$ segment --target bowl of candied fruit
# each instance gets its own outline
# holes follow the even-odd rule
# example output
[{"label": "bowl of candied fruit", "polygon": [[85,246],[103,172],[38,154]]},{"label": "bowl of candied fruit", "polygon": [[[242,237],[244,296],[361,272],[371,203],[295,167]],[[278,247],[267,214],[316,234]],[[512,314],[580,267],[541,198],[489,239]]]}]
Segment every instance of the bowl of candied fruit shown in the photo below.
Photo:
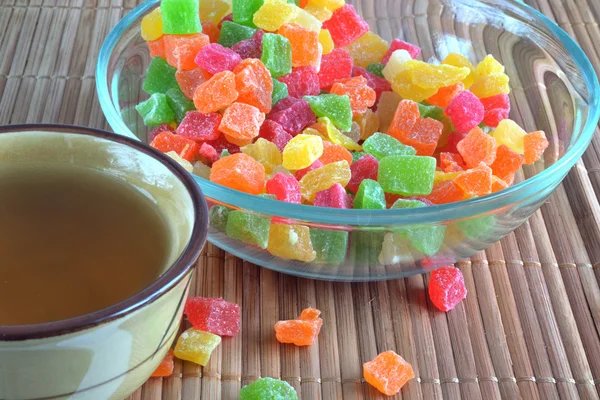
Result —
[{"label": "bowl of candied fruit", "polygon": [[526,4],[504,0],[358,0],[346,2],[342,0],[167,0],[145,2],[126,15],[107,36],[97,64],[97,88],[102,109],[114,131],[140,140],[174,158],[193,175],[206,196],[210,210],[209,242],[252,263],[297,276],[344,281],[393,279],[427,271],[473,255],[517,228],[542,205],[589,146],[600,113],[598,80],[585,54],[563,30]]}]

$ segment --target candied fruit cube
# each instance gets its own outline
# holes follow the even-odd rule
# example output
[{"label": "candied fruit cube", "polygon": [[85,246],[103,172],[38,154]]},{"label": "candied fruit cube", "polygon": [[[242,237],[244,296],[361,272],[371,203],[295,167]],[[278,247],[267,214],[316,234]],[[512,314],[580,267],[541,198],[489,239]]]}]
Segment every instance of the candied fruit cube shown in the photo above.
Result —
[{"label": "candied fruit cube", "polygon": [[292,50],[292,67],[311,66],[317,67],[320,63],[320,57],[318,45],[318,32],[316,32],[295,24],[285,24],[279,29],[278,33],[289,40]]},{"label": "candied fruit cube", "polygon": [[[270,227],[271,223],[269,218],[243,211],[233,210],[228,213],[227,218],[226,232],[229,237],[251,245],[255,245],[263,249],[267,248]],[[229,156],[223,159],[231,158]]]},{"label": "candied fruit cube", "polygon": [[250,156],[263,165],[267,174],[272,173],[275,167],[282,164],[282,158],[281,153],[275,144],[263,138],[258,138],[255,142],[247,145],[241,148],[242,152]]},{"label": "candied fruit cube", "polygon": [[230,71],[223,71],[216,74],[196,88],[193,99],[196,109],[202,113],[212,113],[228,106],[236,100],[238,96],[235,83],[235,74]]},{"label": "candied fruit cube", "polygon": [[276,196],[277,200],[285,202],[300,204],[301,202],[301,195],[299,181],[293,176],[279,172],[272,176],[266,183],[266,193],[271,194]]},{"label": "candied fruit cube", "polygon": [[305,346],[314,344],[320,331],[323,321],[319,316],[320,310],[310,309],[308,310],[304,310],[299,318],[294,320],[280,321],[277,322],[274,327],[277,340],[282,343],[292,343],[298,346]]},{"label": "candied fruit cube", "polygon": [[264,121],[266,115],[257,108],[247,104],[235,102],[226,108],[219,126],[219,130],[228,136],[228,140],[234,139],[241,142],[253,139],[259,135],[260,127]]},{"label": "candied fruit cube", "polygon": [[352,111],[355,115],[365,113],[368,108],[374,105],[376,98],[376,92],[372,88],[368,86],[367,81],[363,76],[359,76],[350,79],[334,83],[330,91],[331,94],[336,94],[341,96],[346,95],[350,98],[350,103]]},{"label": "candied fruit cube", "polygon": [[482,162],[490,166],[494,161],[496,157],[496,140],[491,136],[485,133],[479,128],[475,126],[456,146],[458,151],[466,163],[467,167],[472,168],[477,167]]},{"label": "candied fruit cube", "polygon": [[175,74],[175,78],[179,87],[188,99],[193,99],[196,88],[201,84],[207,81],[212,76],[208,72],[199,67],[191,70],[178,70]]},{"label": "candied fruit cube", "polygon": [[195,363],[204,366],[208,363],[211,353],[221,342],[221,337],[214,334],[191,328],[182,333],[178,339],[175,348],[174,353],[177,358]]},{"label": "candied fruit cube", "polygon": [[158,7],[151,12],[144,16],[141,23],[141,35],[144,40],[149,41],[154,41],[158,39],[163,36],[162,21],[162,15],[160,7]]},{"label": "candied fruit cube", "polygon": [[328,189],[317,192],[313,204],[315,206],[321,207],[340,208],[352,208],[352,198],[346,192],[344,188],[340,183],[336,183]]},{"label": "candied fruit cube", "polygon": [[263,6],[264,2],[263,0],[236,0],[232,2],[232,20],[238,24],[255,28],[256,26],[253,21],[253,17],[258,10]]},{"label": "candied fruit cube", "polygon": [[483,163],[478,166],[461,173],[454,179],[454,183],[464,191],[469,196],[482,196],[491,193],[492,187],[492,169]]},{"label": "candied fruit cube", "polygon": [[202,68],[211,74],[215,74],[226,70],[233,71],[236,66],[240,63],[241,59],[240,55],[231,49],[223,46],[217,43],[212,43],[204,46],[197,54],[195,58],[195,63]]},{"label": "candied fruit cube", "polygon": [[387,351],[380,354],[372,360],[363,364],[364,377],[367,382],[372,385],[385,395],[391,396],[397,394],[400,390],[410,379],[414,378],[414,373],[411,365],[400,356],[392,351]]},{"label": "candied fruit cube", "polygon": [[348,232],[341,230],[333,230],[317,228],[311,228],[310,232],[311,240],[313,247],[317,254],[314,262],[322,264],[340,264],[345,262],[348,244]]},{"label": "candied fruit cube", "polygon": [[165,53],[167,62],[172,66],[180,70],[191,70],[197,68],[198,66],[195,61],[196,56],[201,49],[210,43],[210,41],[207,35],[200,33],[190,35],[165,35],[164,38]]},{"label": "candied fruit cube", "polygon": [[149,99],[140,103],[136,107],[136,109],[142,117],[146,126],[158,126],[163,123],[170,123],[175,121],[175,115],[168,103],[166,95],[161,93],[153,93]]},{"label": "candied fruit cube", "polygon": [[369,31],[344,47],[353,58],[354,64],[364,68],[371,64],[380,62],[388,50],[389,46],[387,42],[378,35]]},{"label": "candied fruit cube", "polygon": [[537,161],[543,154],[546,149],[550,145],[543,131],[537,131],[526,134],[524,138],[524,160],[526,164],[531,164]]},{"label": "candied fruit cube", "polygon": [[173,374],[174,366],[174,353],[170,348],[164,358],[156,369],[152,374],[151,377],[168,377]]},{"label": "candied fruit cube", "polygon": [[498,145],[505,145],[513,152],[523,155],[524,153],[524,138],[527,133],[515,122],[509,119],[505,119],[500,122],[495,130],[490,134],[495,140]]},{"label": "candied fruit cube", "polygon": [[383,133],[377,132],[364,141],[363,146],[363,150],[368,154],[372,155],[378,160],[391,155],[416,155],[416,150],[409,146],[405,145],[391,136]]},{"label": "candied fruit cube", "polygon": [[377,181],[369,179],[364,179],[361,183],[354,199],[354,209],[386,209],[386,202],[384,192],[381,186]]},{"label": "candied fruit cube", "polygon": [[432,190],[436,161],[433,157],[417,156],[394,155],[383,158],[379,161],[378,180],[385,192],[409,196],[430,194]]},{"label": "candied fruit cube", "polygon": [[202,28],[199,17],[199,0],[162,0],[160,6],[162,17],[163,32],[167,34],[194,34],[202,31]]},{"label": "candied fruit cube", "polygon": [[338,48],[334,48],[329,54],[324,54],[321,59],[320,67],[318,73],[318,79],[320,88],[325,89],[329,88],[338,80],[352,77],[353,63],[352,58],[346,50]]},{"label": "candied fruit cube", "polygon": [[430,300],[436,307],[442,311],[448,311],[452,309],[467,296],[467,291],[462,272],[457,268],[446,266],[432,271],[429,282],[428,289]]},{"label": "candied fruit cube", "polygon": [[466,90],[457,94],[448,105],[445,110],[446,113],[450,118],[457,132],[468,132],[482,122],[485,112],[484,107],[480,100],[473,94],[470,91]]},{"label": "candied fruit cube", "polygon": [[264,113],[268,113],[271,109],[272,105],[273,85],[273,80],[269,71],[263,63],[257,59],[247,59],[240,62],[234,69],[236,85],[236,89],[238,93],[237,101],[243,103],[251,105],[257,108]]},{"label": "candied fruit cube", "polygon": [[285,0],[264,0],[263,5],[253,14],[253,21],[256,26],[267,31],[276,31],[283,25],[291,21],[297,13],[298,8],[294,4],[290,4]]},{"label": "candied fruit cube", "polygon": [[277,79],[287,85],[289,96],[297,98],[300,98],[304,96],[313,96],[319,94],[320,90],[319,85],[318,76],[315,68],[311,66],[307,66],[301,67],[292,68],[292,72],[286,75],[280,77]]},{"label": "candied fruit cube", "polygon": [[[242,25],[231,21],[225,20],[220,27],[220,33],[218,43],[225,47],[231,47],[240,42],[249,39],[253,37],[257,30],[251,27]],[[238,3],[245,3],[243,2],[235,2]]]},{"label": "candied fruit cube", "polygon": [[343,161],[331,163],[307,172],[300,180],[301,191],[303,198],[310,202],[314,200],[316,193],[329,188],[335,184],[338,183],[345,187],[349,181],[351,175],[349,165],[344,159]]},{"label": "candied fruit cube", "polygon": [[240,391],[240,400],[263,400],[267,399],[286,400],[298,400],[297,394],[294,388],[288,383],[284,381],[268,377],[263,377],[248,385],[243,387]]},{"label": "candied fruit cube", "polygon": [[295,260],[307,262],[313,261],[316,257],[316,253],[313,249],[310,237],[309,229],[307,226],[286,224],[273,223],[270,228],[267,250],[273,255],[285,259]]},{"label": "candied fruit cube", "polygon": [[290,140],[283,150],[283,166],[289,170],[297,170],[305,168],[309,166],[314,162],[319,159],[323,153],[323,142],[321,137],[312,135],[300,134]]},{"label": "candied fruit cube", "polygon": [[222,118],[221,114],[215,113],[204,114],[196,111],[189,111],[185,116],[176,130],[176,133],[181,136],[201,142],[211,141],[217,139],[220,134],[218,127]]},{"label": "candied fruit cube", "polygon": [[146,76],[143,83],[143,90],[151,95],[155,93],[165,93],[172,88],[178,88],[178,84],[175,75],[177,70],[171,66],[161,57],[153,57],[146,72]]},{"label": "candied fruit cube", "polygon": [[361,18],[356,11],[353,6],[349,4],[345,4],[334,12],[331,18],[323,23],[323,28],[329,30],[336,47],[344,47],[360,37],[369,31],[369,24]]},{"label": "candied fruit cube", "polygon": [[327,117],[335,126],[344,131],[348,131],[351,129],[352,119],[352,112],[350,98],[346,95],[326,94],[322,94],[317,96],[304,96],[304,99],[308,101],[313,112],[319,117]]},{"label": "candied fruit cube", "polygon": [[220,298],[194,297],[187,299],[185,304],[184,311],[187,318],[195,329],[208,332],[220,336],[235,336],[239,333],[241,320],[239,305]]},{"label": "candied fruit cube", "polygon": [[241,153],[237,153],[220,159],[213,164],[210,176],[210,181],[238,190],[255,195],[263,192],[265,183],[265,170],[262,164],[245,154]]}]

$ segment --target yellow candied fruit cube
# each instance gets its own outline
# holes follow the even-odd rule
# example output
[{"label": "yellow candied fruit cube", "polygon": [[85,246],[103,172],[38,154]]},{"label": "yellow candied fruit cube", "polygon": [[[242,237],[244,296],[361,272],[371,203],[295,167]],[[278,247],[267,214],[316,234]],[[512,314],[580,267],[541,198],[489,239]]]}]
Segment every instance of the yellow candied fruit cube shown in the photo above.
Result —
[{"label": "yellow candied fruit cube", "polygon": [[153,41],[159,39],[163,35],[162,20],[162,16],[160,6],[148,14],[142,19],[141,26],[141,35],[144,40],[149,41]]},{"label": "yellow candied fruit cube", "polygon": [[462,172],[448,172],[448,173],[441,171],[435,171],[434,174],[434,185],[439,184],[437,183],[443,182],[448,180],[452,180],[459,176]]},{"label": "yellow candied fruit cube", "polygon": [[509,78],[507,74],[501,73],[495,73],[486,76],[475,81],[469,89],[473,94],[479,98],[485,98],[499,94],[510,94]]},{"label": "yellow candied fruit cube", "polygon": [[164,153],[171,158],[183,167],[186,171],[191,172],[193,172],[194,167],[193,166],[189,161],[181,157],[177,152],[173,151],[168,151],[170,152]]},{"label": "yellow candied fruit cube", "polygon": [[263,138],[259,138],[255,143],[244,146],[241,149],[242,152],[250,156],[263,165],[267,174],[271,174],[274,168],[282,163],[282,157],[279,150],[275,144]]},{"label": "yellow candied fruit cube", "polygon": [[379,126],[378,131],[386,133],[393,118],[398,105],[402,99],[398,94],[394,92],[387,91],[383,92],[378,103],[376,115],[379,120]]},{"label": "yellow candied fruit cube", "polygon": [[330,19],[333,13],[332,11],[325,7],[309,3],[304,8],[304,10],[316,18],[321,22],[322,22],[326,21]]},{"label": "yellow candied fruit cube", "polygon": [[409,239],[397,233],[387,232],[384,237],[384,240],[382,244],[382,249],[379,255],[379,262],[384,265],[393,265],[402,262],[413,261],[411,254],[411,247]]},{"label": "yellow candied fruit cube", "polygon": [[178,339],[174,352],[176,357],[182,360],[190,361],[199,365],[206,366],[212,352],[221,342],[221,337],[211,333],[190,328],[182,333]]},{"label": "yellow candied fruit cube", "polygon": [[325,126],[327,134],[331,142],[342,146],[348,150],[355,151],[362,151],[362,146],[355,142],[350,138],[339,131],[334,125],[328,117],[320,117],[317,121]]},{"label": "yellow candied fruit cube", "polygon": [[373,32],[369,31],[345,47],[344,48],[351,56],[353,58],[354,64],[365,68],[372,63],[378,63],[383,59],[389,48],[389,44],[382,38]]},{"label": "yellow candied fruit cube", "polygon": [[197,176],[198,176],[207,180],[210,180],[210,176],[211,168],[208,166],[199,161],[197,161],[193,166],[193,168],[192,173]]},{"label": "yellow candied fruit cube", "polygon": [[442,61],[442,65],[443,64],[451,65],[457,67],[466,67],[470,69],[471,73],[462,81],[467,90],[473,83],[475,79],[475,68],[472,64],[466,57],[461,54],[457,53],[451,53]]},{"label": "yellow candied fruit cube", "polygon": [[495,130],[490,135],[495,139],[498,146],[505,145],[513,152],[523,155],[524,153],[524,138],[527,133],[515,122],[509,119],[505,119],[500,122]]},{"label": "yellow candied fruit cube", "polygon": [[267,250],[273,255],[285,259],[297,260],[307,262],[313,261],[316,257],[316,253],[312,245],[309,228],[307,226],[282,224],[272,223],[270,227],[269,233]]},{"label": "yellow candied fruit cube", "polygon": [[335,184],[338,183],[345,187],[349,182],[351,175],[350,167],[346,160],[342,160],[327,164],[322,167],[312,170],[305,174],[300,181],[301,192],[304,199],[312,203],[317,192],[328,189]]},{"label": "yellow candied fruit cube", "polygon": [[413,60],[407,50],[401,49],[393,52],[387,63],[383,69],[382,72],[386,80],[392,82],[397,75],[404,69],[404,64],[410,60]]},{"label": "yellow candied fruit cube", "polygon": [[380,124],[377,114],[370,109],[366,109],[368,110],[364,113],[353,116],[353,121],[357,123],[360,129],[360,139],[365,140],[371,136],[378,131]]},{"label": "yellow candied fruit cube", "polygon": [[222,18],[230,12],[231,6],[231,1],[217,0],[200,0],[200,12],[199,16],[201,21],[209,20],[217,24],[221,21]]},{"label": "yellow candied fruit cube", "polygon": [[423,88],[415,84],[413,80],[413,71],[409,69],[404,69],[397,74],[391,82],[393,91],[399,95],[404,99],[412,100],[416,102],[422,101],[430,97],[437,92],[438,88]]},{"label": "yellow candied fruit cube", "polygon": [[300,134],[291,139],[284,148],[282,156],[283,160],[282,166],[289,170],[297,170],[305,168],[309,166],[323,154],[323,145],[321,137],[314,135]]},{"label": "yellow candied fruit cube", "polygon": [[504,73],[505,69],[503,65],[498,62],[492,55],[488,55],[475,67],[475,72],[476,80],[486,76],[493,74]]},{"label": "yellow candied fruit cube", "polygon": [[346,1],[342,0],[309,0],[309,4],[315,4],[313,5],[324,7],[332,11],[332,12],[344,6]]},{"label": "yellow candied fruit cube", "polygon": [[297,15],[299,8],[293,4],[289,4],[286,0],[265,0],[264,4],[256,12],[253,17],[254,24],[259,28],[273,32],[279,29],[284,24],[289,22]]},{"label": "yellow candied fruit cube", "polygon": [[431,64],[418,60],[409,60],[402,66],[406,69],[410,70],[412,73],[412,80],[415,85],[425,89],[439,89],[460,82],[469,75],[471,71],[466,67],[456,67],[445,64]]},{"label": "yellow candied fruit cube", "polygon": [[323,50],[323,54],[329,54],[333,50],[335,46],[330,33],[329,30],[325,29],[321,29],[319,32],[319,42],[321,45]]},{"label": "yellow candied fruit cube", "polygon": [[319,32],[322,27],[322,22],[318,18],[307,11],[305,9],[297,8],[295,16],[290,20],[290,23],[294,23],[312,31]]}]

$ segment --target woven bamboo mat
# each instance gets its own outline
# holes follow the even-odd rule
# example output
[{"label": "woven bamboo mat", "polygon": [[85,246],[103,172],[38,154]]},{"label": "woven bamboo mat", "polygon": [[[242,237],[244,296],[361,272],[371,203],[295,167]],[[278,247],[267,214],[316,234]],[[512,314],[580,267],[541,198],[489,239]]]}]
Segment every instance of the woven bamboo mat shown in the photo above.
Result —
[{"label": "woven bamboo mat", "polygon": [[[459,398],[478,399],[597,399],[600,380],[600,231],[600,135],[551,198],[526,224],[486,251],[458,264],[465,276],[469,292],[467,299],[449,314],[436,312],[428,301],[425,290],[428,277],[420,275],[397,281],[356,284],[334,283],[300,279],[272,272],[244,262],[209,244],[199,262],[191,295],[222,297],[242,305],[243,324],[240,336],[224,340],[204,369],[178,360],[173,378],[149,380],[130,399],[236,399],[240,387],[264,375],[290,381],[302,399],[373,399],[382,397],[362,380],[362,363],[387,349],[395,350],[411,362],[417,375],[396,398],[413,399]],[[0,0],[0,124],[31,122],[57,122],[109,129],[96,98],[94,74],[97,54],[110,28],[137,4],[137,0]],[[530,0],[526,1],[554,20],[580,43],[600,74],[600,27],[600,0]],[[302,349],[276,343],[272,328],[275,321],[295,317],[308,304],[322,310],[325,322],[317,345]]]}]

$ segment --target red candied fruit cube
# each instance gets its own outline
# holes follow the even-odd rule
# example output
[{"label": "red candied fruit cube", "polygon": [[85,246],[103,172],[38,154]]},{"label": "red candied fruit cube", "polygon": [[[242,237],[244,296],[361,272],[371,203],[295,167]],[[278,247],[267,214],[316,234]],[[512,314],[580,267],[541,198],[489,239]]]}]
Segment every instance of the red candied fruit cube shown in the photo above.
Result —
[{"label": "red candied fruit cube", "polygon": [[379,161],[373,156],[369,154],[366,154],[358,160],[350,165],[351,177],[349,183],[347,184],[347,188],[354,193],[357,193],[359,187],[361,182],[365,179],[377,180],[378,167]]},{"label": "red candied fruit cube", "polygon": [[216,140],[220,134],[218,127],[222,118],[221,114],[215,113],[204,114],[196,111],[188,111],[176,130],[176,133],[181,136],[192,140],[204,142]]},{"label": "red candied fruit cube", "polygon": [[431,274],[428,289],[429,295],[432,302],[437,308],[443,311],[448,311],[452,309],[467,296],[467,291],[462,272],[457,268],[446,266],[433,271]]},{"label": "red candied fruit cube", "polygon": [[205,46],[200,50],[195,58],[195,63],[209,73],[214,74],[226,70],[232,71],[239,64],[242,59],[238,53],[217,43],[212,43]]},{"label": "red candied fruit cube", "polygon": [[458,143],[466,137],[468,133],[453,132],[448,135],[447,142],[445,146],[442,150],[442,152],[454,153],[458,153],[457,146]]},{"label": "red candied fruit cube", "polygon": [[302,131],[306,127],[316,122],[316,117],[307,101],[302,98],[287,108],[274,114],[270,114],[269,119],[278,123],[289,133],[294,136]]},{"label": "red candied fruit cube", "polygon": [[211,165],[220,158],[220,154],[219,154],[214,147],[207,143],[202,143],[199,149],[198,153],[200,161],[205,164],[209,166]]},{"label": "red candied fruit cube", "polygon": [[302,100],[297,98],[288,96],[288,97],[284,98],[275,104],[272,108],[267,117],[268,120],[272,114],[273,115],[288,108],[297,102]]},{"label": "red candied fruit cube", "polygon": [[162,132],[167,131],[174,133],[175,129],[171,126],[165,123],[161,123],[160,125],[150,132],[149,137],[149,141],[152,142],[157,135]]},{"label": "red candied fruit cube", "polygon": [[179,156],[193,163],[197,158],[199,146],[195,141],[172,133],[173,132],[165,131],[160,133],[154,138],[149,145],[164,153],[171,151],[175,151]]},{"label": "red candied fruit cube", "polygon": [[295,176],[298,181],[299,181],[309,172],[315,169],[322,167],[324,164],[319,160],[315,160],[311,165],[305,168],[296,171]]},{"label": "red candied fruit cube", "polygon": [[212,146],[213,146],[218,153],[221,154],[223,150],[227,150],[231,154],[235,154],[240,152],[240,147],[234,144],[227,141],[224,135],[220,135],[217,139],[207,142]]},{"label": "red candied fruit cube", "polygon": [[221,298],[213,298],[195,297],[187,299],[184,309],[185,314],[192,325],[196,329],[212,333],[221,336],[235,336],[239,333],[240,327],[240,305],[226,301]]},{"label": "red candied fruit cube", "polygon": [[320,94],[319,79],[315,68],[311,66],[306,66],[304,67],[299,67],[293,68],[291,73],[278,78],[279,81],[285,83],[288,89],[288,95],[292,97],[300,98],[304,96],[312,96]]},{"label": "red candied fruit cube", "polygon": [[491,127],[497,127],[501,120],[508,119],[510,111],[510,97],[506,94],[499,94],[489,97],[480,99],[485,111],[483,119],[483,123]]},{"label": "red candied fruit cube", "polygon": [[263,124],[260,129],[259,136],[275,144],[281,153],[283,150],[292,137],[280,124],[274,121],[270,120],[266,120]]},{"label": "red candied fruit cube", "polygon": [[262,42],[264,31],[259,29],[254,34],[251,38],[239,42],[232,47],[232,50],[239,54],[242,59],[253,58],[260,59],[262,54]]},{"label": "red candied fruit cube", "polygon": [[301,192],[298,180],[293,176],[282,173],[278,173],[266,182],[266,193],[269,194],[275,195],[279,201],[300,204],[301,202]]},{"label": "red candied fruit cube", "polygon": [[367,81],[368,86],[375,90],[376,97],[377,102],[381,96],[383,92],[392,90],[390,82],[385,79],[375,75],[371,73],[367,70],[359,66],[354,66],[352,74],[353,77],[359,76],[363,76]]},{"label": "red candied fruit cube", "polygon": [[467,168],[463,159],[458,153],[440,152],[440,166],[444,172],[448,173],[451,172],[461,172]]},{"label": "red candied fruit cube", "polygon": [[328,54],[323,55],[321,60],[320,69],[318,73],[318,81],[321,89],[326,89],[330,87],[338,80],[351,77],[353,68],[353,60],[349,53],[343,49],[335,48]]},{"label": "red candied fruit cube", "polygon": [[405,42],[399,39],[393,39],[387,52],[380,63],[387,64],[393,52],[397,50],[406,50],[410,55],[412,59],[416,59],[419,55],[421,51],[421,48],[417,46],[410,43]]},{"label": "red candied fruit cube", "polygon": [[321,191],[317,192],[313,204],[316,206],[322,207],[339,208],[352,208],[352,197],[346,193],[346,191],[340,183],[336,183],[328,189]]},{"label": "red candied fruit cube", "polygon": [[482,122],[485,110],[483,105],[479,99],[474,94],[466,90],[459,93],[453,98],[445,109],[445,113],[449,116],[457,132],[468,132]]},{"label": "red candied fruit cube", "polygon": [[333,41],[336,47],[344,47],[357,39],[369,31],[369,26],[367,22],[357,13],[353,6],[349,4],[345,4],[344,6],[336,10],[331,17],[331,18],[323,23],[323,29],[329,30]]}]

